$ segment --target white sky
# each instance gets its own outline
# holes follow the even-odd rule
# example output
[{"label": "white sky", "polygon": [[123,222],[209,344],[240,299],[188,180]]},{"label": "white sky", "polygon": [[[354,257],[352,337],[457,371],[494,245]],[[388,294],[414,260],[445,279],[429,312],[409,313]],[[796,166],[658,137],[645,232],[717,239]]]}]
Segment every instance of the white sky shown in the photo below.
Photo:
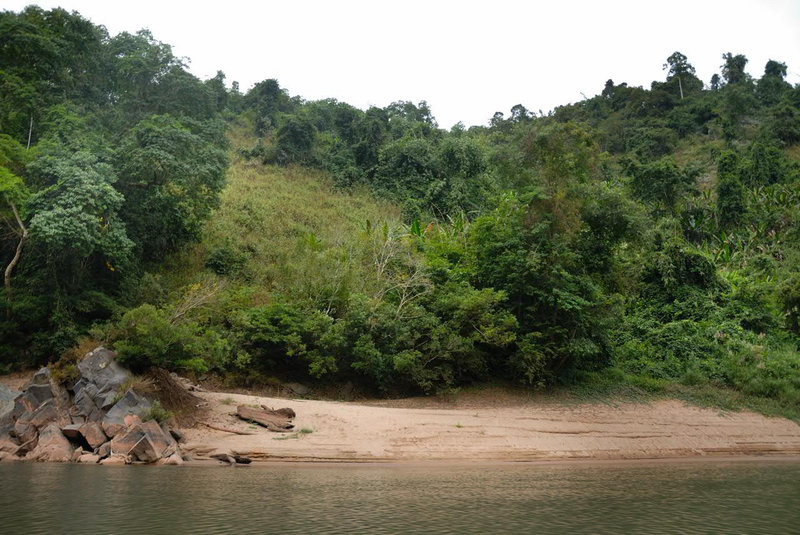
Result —
[{"label": "white sky", "polygon": [[[506,112],[519,102],[534,112],[599,94],[606,79],[649,87],[650,81],[664,79],[663,62],[676,49],[687,56],[705,83],[720,69],[722,52],[744,53],[749,59],[747,72],[759,78],[768,58],[788,63],[788,82],[800,84],[800,0],[749,0],[593,1],[425,0],[380,1],[338,0],[229,1],[217,2],[155,0],[64,0],[35,2],[43,8],[62,7],[105,26],[111,34],[149,27],[156,39],[172,45],[175,55],[191,58],[190,70],[204,80],[224,70],[228,84],[237,79],[243,92],[261,79],[276,78],[290,93],[310,100],[332,97],[365,109],[370,105],[384,106],[395,100],[428,101],[441,127],[448,128],[459,120],[468,125],[485,124],[495,111]],[[0,8],[17,12],[31,1],[1,0]]]}]

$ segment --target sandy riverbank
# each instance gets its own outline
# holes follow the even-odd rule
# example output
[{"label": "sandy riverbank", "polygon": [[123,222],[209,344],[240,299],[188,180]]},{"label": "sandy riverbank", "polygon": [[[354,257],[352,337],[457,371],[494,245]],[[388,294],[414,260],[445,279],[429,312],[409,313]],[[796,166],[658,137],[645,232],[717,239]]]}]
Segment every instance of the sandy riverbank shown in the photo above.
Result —
[{"label": "sandy riverbank", "polygon": [[[455,403],[421,400],[400,403],[400,407],[374,403],[369,404],[276,398],[209,392],[200,394],[210,405],[204,420],[216,426],[257,433],[253,435],[236,435],[203,427],[186,430],[187,448],[199,460],[212,453],[235,452],[258,460],[285,461],[380,462],[448,460],[472,462],[589,459],[643,459],[706,456],[777,455],[800,455],[800,426],[789,420],[765,417],[751,412],[723,413],[718,410],[688,406],[678,401],[663,400],[651,403],[591,404],[561,404],[509,398],[499,403],[470,401]],[[298,414],[294,422],[299,433],[279,434],[246,423],[233,416],[238,404],[292,407]]]}]

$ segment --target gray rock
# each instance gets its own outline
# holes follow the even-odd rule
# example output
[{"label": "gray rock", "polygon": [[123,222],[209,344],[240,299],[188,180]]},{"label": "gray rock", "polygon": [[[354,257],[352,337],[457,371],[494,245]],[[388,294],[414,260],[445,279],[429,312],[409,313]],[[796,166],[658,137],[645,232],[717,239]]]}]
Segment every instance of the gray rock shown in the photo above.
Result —
[{"label": "gray rock", "polygon": [[60,425],[67,425],[70,421],[68,416],[64,413],[59,413],[54,399],[50,399],[40,405],[31,415],[28,422],[38,430],[39,430],[51,423],[56,423]]},{"label": "gray rock", "polygon": [[353,398],[353,394],[355,389],[354,385],[351,381],[347,381],[340,389],[340,397],[345,400],[350,400]]},{"label": "gray rock", "polygon": [[130,457],[139,461],[146,463],[153,463],[161,459],[156,446],[151,440],[149,435],[144,434],[129,452]]},{"label": "gray rock", "polygon": [[70,389],[76,397],[79,394],[83,387],[89,384],[90,384],[85,378],[81,377],[74,383],[74,384]]},{"label": "gray rock", "polygon": [[297,395],[302,396],[306,395],[310,393],[310,388],[307,387],[299,383],[289,383],[285,385],[292,393]]},{"label": "gray rock", "polygon": [[102,427],[104,432],[110,437],[115,437],[118,433],[126,428],[124,420],[125,416],[129,414],[137,414],[140,418],[143,414],[151,409],[151,404],[147,399],[140,396],[133,391],[129,389],[125,394],[108,412],[102,420]]},{"label": "gray rock", "polygon": [[51,376],[50,371],[48,367],[43,367],[36,372],[29,382],[29,386],[34,385],[48,385],[49,387]]},{"label": "gray rock", "polygon": [[162,458],[170,456],[176,452],[177,446],[173,438],[153,420],[136,425],[124,432],[119,433],[110,443],[112,454],[120,454],[129,456],[133,459],[148,463],[155,462]]},{"label": "gray rock", "polygon": [[30,384],[25,389],[25,396],[28,401],[29,399],[30,404],[36,407],[48,400],[54,397],[49,383],[47,384]]},{"label": "gray rock", "polygon": [[159,425],[155,420],[150,420],[139,425],[150,438],[156,448],[159,457],[168,457],[177,450],[177,443],[176,441],[169,432],[164,430],[164,426]]},{"label": "gray rock", "polygon": [[2,383],[0,383],[0,402],[4,402],[13,401],[17,396],[21,394],[21,391],[14,390]]},{"label": "gray rock", "polygon": [[98,407],[94,400],[98,393],[96,385],[91,384],[87,384],[76,393],[73,402],[76,414],[88,418]]},{"label": "gray rock", "polygon": [[22,393],[18,391],[13,390],[2,384],[0,384],[0,422],[2,422],[5,417],[11,413],[14,407],[14,400]]},{"label": "gray rock", "polygon": [[29,460],[53,462],[69,462],[72,458],[74,448],[63,434],[57,424],[51,423],[40,432],[38,443],[35,449],[29,453],[25,458]]},{"label": "gray rock", "polygon": [[107,349],[102,347],[98,347],[87,355],[78,365],[78,369],[82,378],[89,383],[96,385],[99,394],[105,394],[111,392],[117,393],[127,381],[132,378],[132,374],[127,370],[121,367],[116,361],[116,353]]},{"label": "gray rock", "polygon": [[66,387],[59,383],[54,382],[50,385],[56,408],[61,414],[67,414],[71,405],[70,394]]}]

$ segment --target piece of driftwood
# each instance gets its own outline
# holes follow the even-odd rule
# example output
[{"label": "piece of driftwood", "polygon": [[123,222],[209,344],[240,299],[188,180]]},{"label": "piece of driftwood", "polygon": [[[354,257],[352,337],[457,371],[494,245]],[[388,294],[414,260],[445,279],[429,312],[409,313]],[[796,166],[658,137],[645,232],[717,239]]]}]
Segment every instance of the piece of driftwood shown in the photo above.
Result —
[{"label": "piece of driftwood", "polygon": [[214,425],[206,422],[200,422],[204,425],[212,429],[229,433],[240,435],[254,435],[257,433],[245,431],[240,431],[232,429]]},{"label": "piece of driftwood", "polygon": [[210,457],[218,460],[223,463],[226,463],[232,466],[236,463],[234,457],[228,454],[223,453],[214,454],[210,455]]},{"label": "piece of driftwood", "polygon": [[286,417],[285,415],[271,410],[258,409],[242,405],[237,406],[237,416],[244,420],[254,422],[259,424],[274,432],[288,432],[295,427],[291,422],[291,418]]},{"label": "piece of driftwood", "polygon": [[231,454],[223,453],[211,454],[210,457],[218,460],[223,463],[226,463],[232,466],[236,464],[249,464],[253,461],[249,458],[235,453]]},{"label": "piece of driftwood", "polygon": [[276,409],[274,410],[269,407],[265,405],[261,405],[262,408],[267,411],[274,414],[283,416],[291,420],[291,419],[295,418],[296,415],[293,409],[287,407],[283,408]]}]

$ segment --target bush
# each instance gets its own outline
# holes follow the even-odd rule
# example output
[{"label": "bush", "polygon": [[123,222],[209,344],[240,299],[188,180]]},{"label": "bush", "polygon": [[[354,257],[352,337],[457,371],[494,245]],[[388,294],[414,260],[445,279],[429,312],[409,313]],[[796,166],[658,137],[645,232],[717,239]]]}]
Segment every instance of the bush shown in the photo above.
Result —
[{"label": "bush", "polygon": [[228,240],[225,243],[210,250],[205,263],[205,267],[211,270],[218,275],[226,276],[238,274],[248,261],[249,255],[245,252],[237,250]]},{"label": "bush", "polygon": [[113,344],[119,355],[119,361],[135,371],[144,371],[154,366],[174,370],[179,369],[199,373],[205,372],[214,367],[223,366],[231,353],[230,346],[226,339],[211,328],[204,328],[193,322],[178,322],[168,316],[166,312],[151,305],[145,304],[128,311],[119,322]]}]

